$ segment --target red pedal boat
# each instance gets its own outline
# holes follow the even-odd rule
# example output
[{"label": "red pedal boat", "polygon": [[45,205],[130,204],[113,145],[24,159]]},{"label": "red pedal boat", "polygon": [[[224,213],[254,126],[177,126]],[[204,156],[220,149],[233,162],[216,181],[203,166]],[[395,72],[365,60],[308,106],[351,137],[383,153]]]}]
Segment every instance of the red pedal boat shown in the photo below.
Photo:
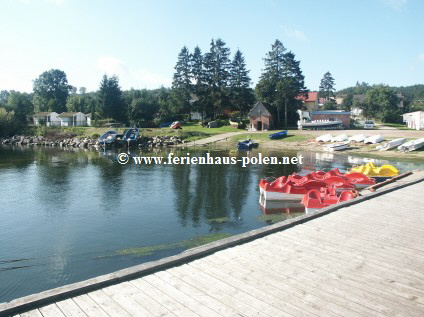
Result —
[{"label": "red pedal boat", "polygon": [[350,182],[354,184],[357,189],[362,189],[376,184],[376,180],[372,179],[361,173],[354,172],[349,174],[342,173],[337,169],[339,168],[335,168],[335,169],[328,172],[320,171],[318,171],[310,173],[313,179],[320,180],[326,179],[331,177],[334,176],[341,177],[346,179]]},{"label": "red pedal boat", "polygon": [[322,208],[345,201],[351,200],[359,196],[358,192],[356,190],[342,191],[339,195],[334,188],[323,188],[320,190],[312,190],[303,196],[301,203],[305,206],[306,213],[310,213]]}]

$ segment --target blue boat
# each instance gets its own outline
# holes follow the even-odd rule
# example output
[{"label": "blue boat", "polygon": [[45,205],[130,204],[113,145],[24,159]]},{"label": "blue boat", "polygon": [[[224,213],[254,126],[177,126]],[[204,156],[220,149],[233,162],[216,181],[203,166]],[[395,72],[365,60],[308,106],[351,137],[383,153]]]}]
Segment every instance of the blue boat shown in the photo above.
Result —
[{"label": "blue boat", "polygon": [[288,132],[287,130],[285,130],[275,133],[269,135],[269,138],[272,139],[279,139],[283,138],[287,136]]},{"label": "blue boat", "polygon": [[159,128],[170,127],[173,122],[164,122],[163,124],[162,122],[159,126]]},{"label": "blue boat", "polygon": [[113,130],[109,130],[106,132],[98,138],[98,144],[105,145],[109,145],[113,144],[116,140],[118,133],[117,131]]},{"label": "blue boat", "polygon": [[127,143],[127,145],[131,145],[136,143],[140,135],[140,132],[138,128],[131,128],[125,133],[122,139],[123,144]]},{"label": "blue boat", "polygon": [[255,147],[255,143],[250,139],[247,140],[239,141],[237,145],[237,150],[249,150]]}]

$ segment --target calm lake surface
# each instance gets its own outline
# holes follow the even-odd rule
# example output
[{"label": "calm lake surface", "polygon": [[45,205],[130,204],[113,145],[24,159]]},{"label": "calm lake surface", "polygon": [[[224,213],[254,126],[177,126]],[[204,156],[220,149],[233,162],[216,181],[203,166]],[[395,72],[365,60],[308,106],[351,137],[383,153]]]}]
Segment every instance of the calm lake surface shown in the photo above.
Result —
[{"label": "calm lake surface", "polygon": [[[172,150],[176,155],[205,156],[207,151],[212,156],[257,156],[259,152],[267,156],[291,156],[304,155],[304,165],[250,165],[244,168],[240,165],[137,165],[133,164],[121,165],[116,162],[117,151],[100,152],[86,150],[20,147],[7,146],[0,149],[0,303],[5,301],[111,272],[148,261],[179,253],[185,250],[216,239],[244,232],[303,214],[303,206],[288,210],[278,205],[270,209],[260,208],[258,182],[263,177],[288,175],[294,172],[304,174],[317,169],[327,170],[336,167],[343,171],[355,164],[364,164],[364,158],[311,152],[271,152],[258,150],[243,153],[219,150]],[[424,163],[394,162],[376,160],[378,164],[391,163],[403,171],[420,168],[424,169]],[[166,156],[171,150],[159,152],[135,152],[133,155]]]}]

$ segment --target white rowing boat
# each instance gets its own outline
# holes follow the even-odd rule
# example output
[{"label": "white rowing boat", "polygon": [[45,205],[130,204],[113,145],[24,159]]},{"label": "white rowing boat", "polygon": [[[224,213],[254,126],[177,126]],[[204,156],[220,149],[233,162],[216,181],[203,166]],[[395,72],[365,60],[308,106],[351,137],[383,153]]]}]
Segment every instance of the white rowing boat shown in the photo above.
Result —
[{"label": "white rowing boat", "polygon": [[365,139],[364,142],[366,144],[376,144],[382,142],[384,139],[385,138],[381,135],[373,135],[375,136],[371,136]]},{"label": "white rowing boat", "polygon": [[359,135],[354,135],[348,138],[349,141],[352,142],[363,142],[367,137],[363,134],[357,134]]},{"label": "white rowing boat", "polygon": [[325,135],[318,136],[316,139],[317,142],[330,142],[332,138],[332,135],[330,134],[323,134]]},{"label": "white rowing boat", "polygon": [[328,151],[330,152],[343,150],[349,147],[349,142],[346,142],[342,143],[328,144],[323,146],[324,151]]},{"label": "white rowing boat", "polygon": [[399,146],[398,149],[402,151],[413,151],[418,149],[424,146],[424,138],[420,138],[422,139],[413,140],[405,143]]},{"label": "white rowing boat", "polygon": [[392,140],[382,145],[376,147],[376,150],[382,151],[386,151],[397,147],[401,145],[406,142],[406,138],[398,138],[393,140]]}]

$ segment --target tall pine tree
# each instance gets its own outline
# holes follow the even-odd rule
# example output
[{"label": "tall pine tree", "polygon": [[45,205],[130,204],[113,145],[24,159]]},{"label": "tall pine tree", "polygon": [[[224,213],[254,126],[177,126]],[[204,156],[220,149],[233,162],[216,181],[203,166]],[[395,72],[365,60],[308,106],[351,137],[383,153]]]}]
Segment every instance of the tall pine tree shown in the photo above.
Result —
[{"label": "tall pine tree", "polygon": [[254,101],[254,96],[251,88],[249,87],[250,83],[249,71],[246,68],[245,60],[240,50],[237,50],[232,61],[230,69],[229,83],[230,91],[230,97],[232,104],[238,108],[239,111],[240,121],[247,109],[251,106]]},{"label": "tall pine tree", "polygon": [[295,55],[291,52],[285,53],[286,49],[280,41],[276,40],[271,49],[267,54],[264,60],[265,64],[265,68],[262,73],[259,81],[256,87],[256,92],[261,99],[273,105],[277,111],[277,121],[279,125],[281,121],[280,109],[284,107],[284,121],[286,128],[288,124],[289,110],[296,110],[297,99],[298,95],[307,95],[307,90],[304,84],[304,77],[300,68],[300,62],[295,60]]},{"label": "tall pine tree", "polygon": [[304,77],[300,68],[300,62],[295,59],[295,55],[290,51],[284,55],[283,77],[277,86],[277,89],[279,96],[282,96],[284,100],[284,112],[285,110],[284,121],[285,127],[287,128],[288,124],[289,108],[288,110],[289,103],[292,107],[290,109],[292,113],[296,111],[297,97],[302,95],[306,95],[308,91],[305,86],[304,81]]},{"label": "tall pine tree", "polygon": [[122,92],[119,86],[119,80],[117,76],[113,76],[109,77],[106,75],[104,75],[100,84],[100,87],[97,94],[97,114],[102,118],[109,118],[117,121],[122,122],[126,121],[127,109],[126,105],[122,97]]},{"label": "tall pine tree", "polygon": [[207,96],[213,108],[214,117],[221,113],[226,105],[228,104],[228,86],[230,62],[230,49],[226,47],[226,43],[222,40],[218,38],[215,42],[212,38],[210,52],[205,54],[204,62],[206,83],[208,84]]},{"label": "tall pine tree", "polygon": [[204,116],[206,113],[206,96],[207,88],[205,75],[204,64],[204,58],[200,49],[198,46],[196,46],[192,55],[191,62],[192,67],[191,72],[193,87],[194,100],[193,105],[193,109],[197,111],[201,114],[202,120],[203,121]]},{"label": "tall pine tree", "polygon": [[175,68],[175,72],[173,78],[172,86],[173,90],[173,97],[176,103],[177,111],[187,114],[190,120],[190,111],[191,113],[190,104],[192,87],[191,80],[191,56],[188,49],[184,46],[178,55],[178,59]]},{"label": "tall pine tree", "polygon": [[331,74],[331,73],[327,71],[324,75],[320,83],[319,89],[319,93],[320,97],[324,97],[328,102],[332,96],[333,98],[334,96],[335,89],[334,86],[334,79]]},{"label": "tall pine tree", "polygon": [[277,113],[277,121],[280,125],[280,109],[281,107],[279,97],[277,93],[277,85],[281,80],[283,76],[284,56],[286,49],[282,43],[282,42],[277,39],[271,47],[271,51],[269,51],[264,59],[265,69],[263,70],[256,87],[256,91],[258,96],[264,101],[272,105],[276,109]]}]

